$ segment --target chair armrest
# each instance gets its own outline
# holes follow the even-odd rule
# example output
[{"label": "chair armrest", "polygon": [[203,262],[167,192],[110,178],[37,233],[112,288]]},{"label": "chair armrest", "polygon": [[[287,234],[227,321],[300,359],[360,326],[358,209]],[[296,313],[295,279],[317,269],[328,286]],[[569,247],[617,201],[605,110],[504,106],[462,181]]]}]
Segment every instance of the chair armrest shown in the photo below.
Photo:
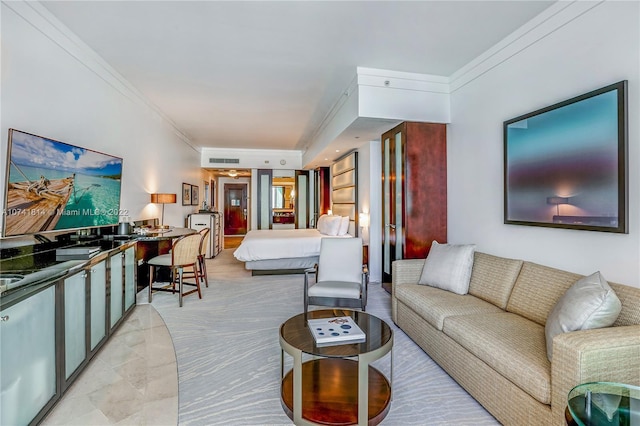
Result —
[{"label": "chair armrest", "polygon": [[317,265],[313,266],[315,267],[311,267],[304,270],[304,272],[305,274],[310,273],[316,273],[317,271]]},{"label": "chair armrest", "polygon": [[552,412],[554,423],[559,424],[563,418],[569,391],[578,384],[595,381],[604,381],[625,383],[640,386],[640,325],[631,325],[579,331],[564,333],[555,337],[553,341],[553,357],[551,365],[551,378],[552,388],[551,392]]}]

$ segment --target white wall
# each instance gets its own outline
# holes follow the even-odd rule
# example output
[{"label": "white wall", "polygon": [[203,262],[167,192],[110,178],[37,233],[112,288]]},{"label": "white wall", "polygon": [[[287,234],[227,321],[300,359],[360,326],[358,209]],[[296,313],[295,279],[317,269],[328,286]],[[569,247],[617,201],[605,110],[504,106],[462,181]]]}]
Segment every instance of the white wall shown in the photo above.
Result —
[{"label": "white wall", "polygon": [[132,219],[160,217],[161,206],[150,204],[149,192],[173,192],[178,194],[178,204],[165,206],[164,224],[183,226],[185,216],[197,208],[181,205],[181,182],[199,185],[203,191],[199,153],[189,145],[188,140],[125,81],[53,17],[41,5],[22,2],[2,3],[1,17],[2,61],[0,132],[2,158],[7,154],[7,129],[13,128],[123,158],[121,209],[128,211]]},{"label": "white wall", "polygon": [[[523,259],[587,275],[599,269],[608,280],[640,287],[640,210],[639,205],[640,183],[640,2],[606,2],[598,4],[578,2],[567,7],[563,14],[574,13],[564,24],[552,29],[536,28],[525,37],[538,36],[529,46],[506,48],[492,58],[486,58],[473,78],[465,75],[463,84],[452,83],[453,91],[451,96],[452,120],[448,130],[448,219],[449,241],[453,243],[476,243],[478,250],[498,255]],[[624,79],[629,80],[629,235],[510,225],[503,224],[503,150],[502,127],[503,121]]]}]

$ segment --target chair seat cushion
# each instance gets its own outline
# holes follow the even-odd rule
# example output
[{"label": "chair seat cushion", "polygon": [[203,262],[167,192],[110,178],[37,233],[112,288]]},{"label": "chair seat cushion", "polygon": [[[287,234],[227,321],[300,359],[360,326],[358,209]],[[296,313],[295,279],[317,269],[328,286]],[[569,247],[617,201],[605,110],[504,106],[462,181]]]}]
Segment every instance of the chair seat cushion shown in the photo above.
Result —
[{"label": "chair seat cushion", "polygon": [[335,281],[325,281],[323,282],[317,283],[309,287],[308,294],[311,297],[322,297],[345,298],[360,299],[360,283]]},{"label": "chair seat cushion", "polygon": [[171,266],[172,262],[172,259],[171,254],[162,254],[164,255],[159,255],[152,258],[147,262],[149,265],[158,266]]}]

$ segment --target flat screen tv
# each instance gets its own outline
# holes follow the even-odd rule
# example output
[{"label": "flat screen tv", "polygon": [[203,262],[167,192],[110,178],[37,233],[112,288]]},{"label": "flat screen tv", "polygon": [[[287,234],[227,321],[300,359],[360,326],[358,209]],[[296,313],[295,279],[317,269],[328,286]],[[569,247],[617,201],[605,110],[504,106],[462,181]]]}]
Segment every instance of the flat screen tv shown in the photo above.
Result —
[{"label": "flat screen tv", "polygon": [[628,233],[628,182],[627,159],[628,142],[627,115],[627,81],[625,80],[509,120],[504,122],[504,216],[506,224],[527,225],[621,233]]},{"label": "flat screen tv", "polygon": [[3,237],[105,226],[113,226],[119,223],[122,167],[122,158],[117,157],[46,138],[14,129],[9,129],[9,135],[4,206],[5,216],[3,230]]}]

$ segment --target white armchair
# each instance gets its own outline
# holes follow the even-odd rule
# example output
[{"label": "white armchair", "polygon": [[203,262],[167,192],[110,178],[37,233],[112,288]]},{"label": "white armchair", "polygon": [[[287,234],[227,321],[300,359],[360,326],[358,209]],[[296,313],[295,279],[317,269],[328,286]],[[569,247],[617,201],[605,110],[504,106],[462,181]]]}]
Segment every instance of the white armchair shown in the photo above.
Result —
[{"label": "white armchair", "polygon": [[[362,238],[322,238],[321,243],[319,262],[315,267],[305,270],[304,287],[304,312],[307,313],[309,305],[317,305],[337,307],[346,307],[359,308],[365,312],[367,299],[368,271],[362,262]],[[310,277],[314,273],[316,277],[315,282],[311,286]]]}]

